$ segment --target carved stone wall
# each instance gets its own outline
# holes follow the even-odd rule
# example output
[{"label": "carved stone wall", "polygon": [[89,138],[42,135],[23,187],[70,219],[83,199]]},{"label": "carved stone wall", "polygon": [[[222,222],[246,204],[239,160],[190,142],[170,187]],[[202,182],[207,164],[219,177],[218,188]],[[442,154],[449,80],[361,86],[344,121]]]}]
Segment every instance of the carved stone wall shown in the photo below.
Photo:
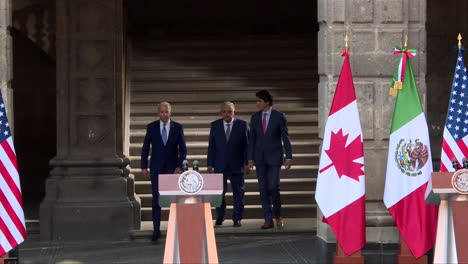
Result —
[{"label": "carved stone wall", "polygon": [[133,180],[128,177],[129,172],[127,167],[129,160],[123,155],[123,100],[122,77],[123,35],[122,0],[57,0],[57,105],[57,155],[51,162],[53,169],[46,185],[46,197],[41,205],[41,237],[45,239],[61,240],[90,239],[129,239],[128,232],[140,226],[140,208],[134,197]]},{"label": "carved stone wall", "polygon": [[[394,97],[388,95],[388,91],[398,58],[393,52],[394,45],[402,45],[404,35],[408,35],[410,47],[418,50],[418,55],[411,61],[416,78],[422,101],[425,102],[426,94],[426,31],[425,27],[426,19],[426,0],[319,0],[318,5],[318,18],[320,29],[318,34],[319,66],[319,123],[322,133],[336,86],[343,59],[341,55],[343,51],[345,34],[349,34],[350,42],[350,59],[355,85],[365,143],[366,181],[366,187],[367,211],[366,216],[368,229],[367,238],[369,242],[398,242],[398,234],[389,214],[382,201],[383,197],[390,125],[394,106]],[[321,222],[321,212],[318,213],[318,235],[326,241],[333,241],[334,238],[328,226]]]}]

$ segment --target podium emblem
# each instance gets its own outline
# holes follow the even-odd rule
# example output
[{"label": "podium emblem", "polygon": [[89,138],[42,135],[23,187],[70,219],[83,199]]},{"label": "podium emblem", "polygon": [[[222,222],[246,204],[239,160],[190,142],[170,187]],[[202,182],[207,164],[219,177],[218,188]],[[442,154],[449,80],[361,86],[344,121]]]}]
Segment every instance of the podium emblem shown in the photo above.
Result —
[{"label": "podium emblem", "polygon": [[463,169],[455,172],[452,177],[452,185],[453,187],[458,193],[463,194],[468,194],[468,171],[467,169]]},{"label": "podium emblem", "polygon": [[196,171],[192,170],[188,170],[188,171],[183,172],[179,177],[178,183],[180,190],[186,194],[190,195],[198,193],[202,188],[203,186],[203,178],[201,174]]}]

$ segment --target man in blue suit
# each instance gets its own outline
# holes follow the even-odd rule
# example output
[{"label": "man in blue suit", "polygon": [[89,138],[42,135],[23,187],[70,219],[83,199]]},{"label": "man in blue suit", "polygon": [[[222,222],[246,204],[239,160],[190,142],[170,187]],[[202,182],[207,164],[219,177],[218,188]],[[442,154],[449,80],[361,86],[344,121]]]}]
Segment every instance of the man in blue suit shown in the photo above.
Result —
[{"label": "man in blue suit", "polygon": [[248,129],[247,122],[235,118],[235,107],[232,102],[226,101],[221,106],[221,114],[222,118],[211,123],[207,162],[209,173],[223,173],[223,177],[224,181],[222,203],[220,207],[216,208],[217,214],[216,225],[222,225],[224,219],[226,204],[224,197],[227,189],[227,179],[230,180],[233,192],[233,206],[234,208],[232,218],[234,227],[240,227],[241,223],[244,206],[244,172],[248,174],[250,170],[247,164],[248,134]]},{"label": "man in blue suit", "polygon": [[183,172],[182,167],[182,163],[186,158],[186,144],[182,125],[170,119],[171,113],[171,105],[167,102],[161,102],[158,107],[160,120],[148,124],[141,155],[141,165],[142,173],[145,178],[149,178],[148,167],[148,157],[151,144],[150,176],[152,185],[152,198],[153,233],[152,239],[155,243],[160,237],[160,226],[161,208],[159,204],[158,179],[158,174],[169,174],[174,173],[178,174]]},{"label": "man in blue suit", "polygon": [[[292,166],[292,154],[291,145],[288,133],[287,122],[285,115],[281,112],[272,109],[273,102],[273,98],[267,90],[262,90],[256,93],[256,103],[257,107],[260,111],[252,115],[250,126],[250,141],[248,155],[248,165],[251,170],[255,164],[259,187],[260,195],[265,221],[261,228],[266,229],[274,227],[273,216],[276,220],[276,224],[277,228],[284,228],[284,222],[281,217],[281,203],[279,186],[281,165],[284,164],[286,170]],[[286,158],[284,158],[282,143],[283,141]],[[273,211],[271,205],[271,204],[273,204]]]}]

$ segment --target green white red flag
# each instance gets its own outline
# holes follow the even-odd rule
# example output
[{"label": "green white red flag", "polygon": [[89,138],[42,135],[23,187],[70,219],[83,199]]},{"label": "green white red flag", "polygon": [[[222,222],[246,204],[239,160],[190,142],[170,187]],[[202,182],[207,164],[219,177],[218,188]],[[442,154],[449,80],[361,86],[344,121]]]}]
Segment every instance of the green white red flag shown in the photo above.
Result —
[{"label": "green white red flag", "polygon": [[[425,201],[431,190],[431,175],[433,171],[428,128],[409,59],[415,55],[415,51],[404,50],[398,47],[395,53],[402,54],[399,65],[393,77],[392,89],[396,90],[397,96],[393,116],[390,135],[384,197],[384,202],[395,222],[402,237],[415,257],[419,258],[435,245],[437,218],[437,205],[428,205]],[[398,82],[402,83],[399,88]]]}]

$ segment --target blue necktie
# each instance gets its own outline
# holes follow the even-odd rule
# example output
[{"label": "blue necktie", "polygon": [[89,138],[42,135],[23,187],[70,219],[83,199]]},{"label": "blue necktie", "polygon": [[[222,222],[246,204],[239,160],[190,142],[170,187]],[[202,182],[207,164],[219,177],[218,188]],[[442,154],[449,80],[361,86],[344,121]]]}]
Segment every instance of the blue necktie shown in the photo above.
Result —
[{"label": "blue necktie", "polygon": [[163,143],[165,146],[167,142],[167,136],[166,123],[163,123],[162,136],[161,134]]}]

